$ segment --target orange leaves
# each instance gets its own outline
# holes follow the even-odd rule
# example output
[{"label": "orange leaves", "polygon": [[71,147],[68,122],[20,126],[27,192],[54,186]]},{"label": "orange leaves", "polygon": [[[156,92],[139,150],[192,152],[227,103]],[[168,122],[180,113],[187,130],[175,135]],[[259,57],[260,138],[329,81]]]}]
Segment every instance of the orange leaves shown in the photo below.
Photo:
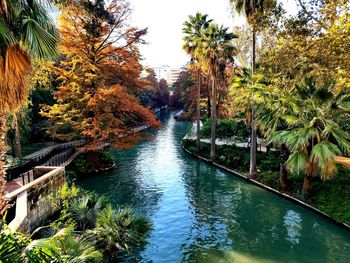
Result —
[{"label": "orange leaves", "polygon": [[130,147],[141,138],[132,131],[141,125],[159,127],[160,123],[155,118],[152,112],[148,109],[139,104],[138,100],[133,96],[124,91],[124,88],[120,86],[114,86],[107,89],[99,89],[96,95],[87,104],[89,110],[95,114],[93,118],[90,119],[92,128],[89,130],[84,132],[84,134],[93,140],[104,141],[110,141],[113,147],[120,148]]},{"label": "orange leaves", "polygon": [[97,145],[101,142],[107,141],[120,147],[129,146],[137,141],[133,129],[143,125],[158,127],[160,125],[150,110],[140,105],[136,96],[141,89],[145,88],[146,82],[140,79],[142,67],[139,61],[140,55],[136,45],[144,33],[127,25],[127,18],[130,13],[128,6],[118,1],[112,1],[107,9],[100,5],[92,6],[87,9],[79,2],[70,4],[62,13],[60,30],[61,36],[60,51],[64,55],[58,66],[54,68],[61,85],[55,95],[57,103],[44,109],[43,114],[51,120],[53,125],[48,129],[53,136],[62,139],[68,139],[85,137],[91,142],[91,146]]}]

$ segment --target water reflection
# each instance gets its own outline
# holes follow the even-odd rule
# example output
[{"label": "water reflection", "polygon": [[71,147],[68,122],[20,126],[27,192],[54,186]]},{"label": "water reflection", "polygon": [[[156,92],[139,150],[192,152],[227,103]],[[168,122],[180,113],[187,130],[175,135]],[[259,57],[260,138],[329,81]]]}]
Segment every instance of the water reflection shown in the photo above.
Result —
[{"label": "water reflection", "polygon": [[101,177],[88,179],[80,182],[82,186],[109,195],[114,204],[133,205],[136,210],[149,218],[152,222],[154,227],[148,239],[148,244],[145,249],[124,260],[126,262],[275,262],[350,262],[350,238],[348,233],[316,215],[272,194],[249,184],[229,174],[190,157],[181,150],[180,142],[189,127],[189,123],[177,122],[167,114],[160,116],[164,126],[156,135],[154,141],[146,141],[127,151],[114,151],[119,164],[116,170]]},{"label": "water reflection", "polygon": [[299,214],[294,211],[290,210],[289,209],[284,217],[284,224],[286,228],[287,232],[287,236],[289,236],[285,239],[288,240],[293,244],[299,244],[299,238],[301,235],[301,229],[302,231],[301,222],[301,218],[300,214]]}]

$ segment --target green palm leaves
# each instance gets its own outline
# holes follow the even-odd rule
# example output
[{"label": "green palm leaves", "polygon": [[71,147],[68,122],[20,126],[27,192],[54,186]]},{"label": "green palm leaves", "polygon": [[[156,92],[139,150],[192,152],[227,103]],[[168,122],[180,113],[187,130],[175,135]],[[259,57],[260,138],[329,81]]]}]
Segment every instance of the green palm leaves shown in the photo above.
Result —
[{"label": "green palm leaves", "polygon": [[1,100],[0,107],[0,112],[7,112],[12,110],[18,108],[27,97],[28,90],[25,82],[28,71],[30,67],[30,57],[49,58],[54,58],[57,54],[56,45],[58,41],[58,34],[53,23],[42,5],[36,0],[31,1],[17,0],[0,0],[0,76],[1,86],[0,93]]},{"label": "green palm leaves", "polygon": [[238,37],[232,33],[230,33],[228,28],[219,25],[212,22],[212,20],[208,20],[208,16],[200,13],[198,13],[194,16],[189,16],[189,20],[184,23],[183,33],[185,35],[183,39],[185,43],[183,46],[184,50],[203,68],[203,70],[213,77],[217,76],[219,72],[221,72],[225,69],[227,65],[233,62],[233,58],[237,51],[232,42],[232,40]]},{"label": "green palm leaves", "polygon": [[289,94],[284,94],[280,92],[279,100],[285,102],[280,104],[280,108],[275,117],[283,120],[284,124],[279,127],[280,131],[273,132],[271,136],[271,141],[278,144],[286,144],[291,152],[287,165],[291,171],[297,173],[301,172],[311,176],[320,176],[324,181],[329,179],[336,173],[336,168],[335,157],[342,154],[350,154],[350,137],[342,124],[345,120],[338,116],[349,116],[350,111],[350,107],[348,106],[349,96],[342,92],[331,93],[328,86],[318,87],[312,79],[305,79],[303,83],[299,85]]},{"label": "green palm leaves", "polygon": [[[184,40],[185,40],[184,49],[191,57],[197,63],[197,67],[201,69],[211,78],[212,84],[211,99],[212,103],[211,114],[212,125],[211,140],[211,159],[215,160],[216,156],[216,152],[215,148],[217,112],[216,108],[217,100],[217,82],[220,80],[224,80],[224,73],[227,66],[233,62],[233,57],[236,53],[236,49],[233,44],[232,41],[236,36],[228,31],[228,28],[213,23],[212,20],[207,20],[207,15],[198,13],[194,16],[190,16],[189,21],[185,22],[183,31],[185,35]],[[197,133],[197,148],[199,151],[199,133]],[[199,105],[199,99],[200,93],[196,104]],[[199,112],[199,108],[197,105],[197,112]],[[199,125],[197,125],[197,129],[199,130]]]},{"label": "green palm leaves", "polygon": [[129,250],[131,245],[141,245],[144,241],[144,237],[148,232],[150,228],[150,224],[143,218],[136,217],[133,212],[132,209],[128,208],[114,210],[109,206],[99,213],[96,228],[92,231],[92,235],[96,236],[100,243],[101,247],[110,253],[114,254],[121,250]]},{"label": "green palm leaves", "polygon": [[194,16],[189,16],[189,20],[184,22],[184,24],[183,31],[184,35],[183,39],[185,43],[184,43],[183,48],[193,59],[195,54],[194,54],[196,50],[200,45],[202,36],[202,32],[206,30],[209,26],[212,21],[213,20],[208,20],[208,15],[204,15],[200,13],[196,13],[196,15]]},{"label": "green palm leaves", "polygon": [[194,52],[194,56],[199,60],[204,70],[213,78],[217,76],[225,70],[226,66],[233,62],[237,49],[232,45],[232,40],[238,37],[232,33],[228,33],[228,28],[211,23],[205,31],[203,29],[200,43]]},{"label": "green palm leaves", "polygon": [[265,0],[230,0],[234,5],[237,12],[239,13],[243,13],[248,17],[254,14],[255,9],[261,9],[263,5],[264,1]]}]

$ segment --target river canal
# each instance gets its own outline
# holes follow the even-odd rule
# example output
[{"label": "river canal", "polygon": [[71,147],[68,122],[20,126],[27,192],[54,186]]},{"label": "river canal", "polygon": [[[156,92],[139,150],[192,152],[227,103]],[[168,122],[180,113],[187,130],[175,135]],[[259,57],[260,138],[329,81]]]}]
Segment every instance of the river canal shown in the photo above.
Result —
[{"label": "river canal", "polygon": [[193,158],[181,149],[181,140],[190,127],[190,123],[174,121],[173,113],[161,113],[160,118],[163,123],[163,128],[155,132],[155,139],[141,142],[131,149],[120,151],[112,151],[117,161],[116,169],[102,175],[81,180],[77,183],[82,187],[108,196],[113,205],[131,205],[137,213],[146,216],[151,222],[153,226],[148,238],[148,244],[138,253],[123,260],[127,262],[202,262],[206,263],[227,262],[247,263],[252,262],[274,263],[279,262],[307,263],[312,262],[319,263],[323,262],[346,263],[350,262],[350,233],[316,214],[242,180],[226,172]]}]

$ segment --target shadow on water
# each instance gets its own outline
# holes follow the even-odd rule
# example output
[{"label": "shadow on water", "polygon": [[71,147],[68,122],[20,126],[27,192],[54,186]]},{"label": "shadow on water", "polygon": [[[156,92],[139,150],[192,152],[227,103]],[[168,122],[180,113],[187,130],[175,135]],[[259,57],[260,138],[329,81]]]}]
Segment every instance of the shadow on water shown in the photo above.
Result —
[{"label": "shadow on water", "polygon": [[190,127],[190,123],[174,121],[172,113],[162,112],[159,117],[163,124],[163,128],[155,132],[154,140],[141,142],[131,149],[120,151],[112,151],[116,158],[118,164],[115,170],[96,177],[88,178],[77,182],[83,187],[108,196],[113,205],[132,205],[137,212],[147,217],[153,223],[153,228],[148,238],[148,244],[143,250],[122,260],[126,262],[275,262],[350,262],[350,237],[349,233],[308,210],[304,209],[218,169],[193,158],[182,151],[180,143],[182,138]]}]

